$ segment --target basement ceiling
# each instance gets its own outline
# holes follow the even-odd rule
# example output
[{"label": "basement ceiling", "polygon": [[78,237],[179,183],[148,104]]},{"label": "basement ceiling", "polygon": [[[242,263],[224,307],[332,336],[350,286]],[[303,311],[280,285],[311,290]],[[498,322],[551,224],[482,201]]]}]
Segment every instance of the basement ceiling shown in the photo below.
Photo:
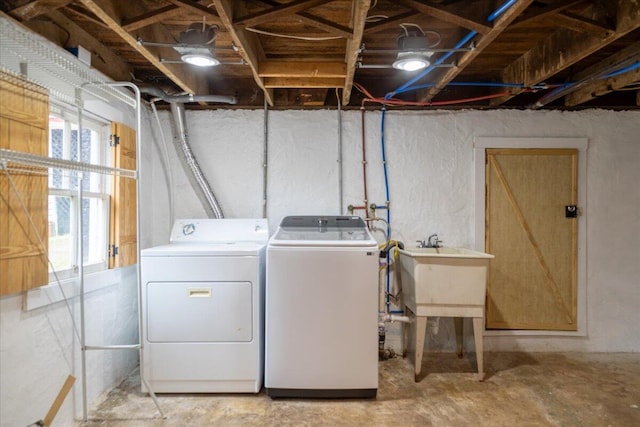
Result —
[{"label": "basement ceiling", "polygon": [[[157,87],[170,94],[221,95],[237,97],[237,105],[193,103],[189,108],[256,108],[267,104],[274,108],[321,108],[341,104],[344,108],[379,107],[383,102],[396,108],[544,108],[565,109],[601,107],[625,109],[640,108],[640,0],[340,0],[328,1],[306,0],[151,0],[133,1],[111,0],[11,0],[0,2],[4,13],[56,44],[66,48],[81,47],[90,53],[92,66],[117,81],[131,81],[139,85]],[[211,67],[200,67],[183,62],[180,56],[197,44],[221,63]],[[410,72],[392,68],[394,60],[410,51],[432,62],[426,69]],[[188,35],[207,35],[206,39],[189,40]]]}]

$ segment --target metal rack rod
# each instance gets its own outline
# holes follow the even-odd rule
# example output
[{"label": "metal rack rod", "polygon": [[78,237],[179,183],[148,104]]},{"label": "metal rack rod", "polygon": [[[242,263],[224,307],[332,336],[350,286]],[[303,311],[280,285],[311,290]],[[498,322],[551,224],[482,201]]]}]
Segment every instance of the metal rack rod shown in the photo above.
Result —
[{"label": "metal rack rod", "polygon": [[137,171],[126,169],[122,169],[69,160],[52,158],[30,153],[21,152],[7,149],[0,148],[0,160],[4,160],[8,163],[15,163],[23,165],[70,170],[84,172],[118,176],[134,179],[137,179],[138,175]]},{"label": "metal rack rod", "polygon": [[[82,113],[83,109],[82,92],[85,88],[96,84],[114,87],[128,87],[134,91],[136,102],[135,108],[136,112],[136,217],[136,243],[137,263],[136,267],[137,275],[138,323],[138,344],[128,345],[86,345],[84,305],[85,294],[84,289],[84,279],[82,273],[80,280],[81,331],[81,349],[83,372],[82,385],[83,421],[88,421],[87,410],[86,361],[86,351],[91,350],[138,350],[140,363],[140,374],[141,380],[145,385],[160,415],[164,415],[154,392],[144,379],[143,372],[143,338],[142,325],[143,321],[142,314],[141,286],[142,286],[140,265],[141,257],[140,205],[141,183],[139,178],[141,174],[142,155],[141,146],[141,99],[139,87],[129,82],[87,82],[82,84],[77,92],[77,102],[79,114],[78,132],[81,136]],[[82,219],[80,214],[79,222],[80,226],[80,240],[82,235]],[[82,266],[82,252],[79,266]]]}]

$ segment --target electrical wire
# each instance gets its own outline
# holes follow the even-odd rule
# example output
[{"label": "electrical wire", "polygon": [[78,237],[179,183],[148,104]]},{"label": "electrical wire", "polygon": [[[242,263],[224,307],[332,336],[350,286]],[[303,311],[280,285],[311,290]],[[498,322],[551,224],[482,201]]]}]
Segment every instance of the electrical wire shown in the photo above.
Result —
[{"label": "electrical wire", "polygon": [[402,28],[402,29],[407,37],[410,36],[409,32],[406,27],[414,27],[418,29],[423,36],[427,36],[428,34],[432,34],[436,36],[438,40],[431,44],[426,47],[430,48],[434,48],[439,45],[442,39],[441,35],[439,32],[431,30],[423,30],[421,26],[417,24],[411,23],[402,23],[398,25]]},{"label": "electrical wire", "polygon": [[253,28],[246,28],[246,30],[256,33],[269,36],[285,38],[301,40],[310,41],[323,41],[341,39],[345,37],[341,36],[336,36],[314,37],[300,36],[269,32]]}]

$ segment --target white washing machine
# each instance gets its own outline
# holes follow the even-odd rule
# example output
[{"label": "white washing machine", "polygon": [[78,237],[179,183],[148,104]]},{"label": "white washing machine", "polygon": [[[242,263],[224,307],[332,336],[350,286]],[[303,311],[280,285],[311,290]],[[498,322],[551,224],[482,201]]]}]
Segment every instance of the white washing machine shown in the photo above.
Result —
[{"label": "white washing machine", "polygon": [[265,248],[268,238],[268,225],[266,219],[184,219],[176,221],[171,231],[170,244],[146,249],[141,252],[143,353],[141,364],[142,375],[154,392],[166,393],[256,393],[260,391],[263,377],[264,301],[264,262]]},{"label": "white washing machine", "polygon": [[376,396],[378,384],[378,246],[360,217],[305,216],[297,217],[290,216],[283,219],[275,235],[270,239],[267,249],[267,262],[265,344],[265,387],[270,397],[337,398],[371,398]]}]

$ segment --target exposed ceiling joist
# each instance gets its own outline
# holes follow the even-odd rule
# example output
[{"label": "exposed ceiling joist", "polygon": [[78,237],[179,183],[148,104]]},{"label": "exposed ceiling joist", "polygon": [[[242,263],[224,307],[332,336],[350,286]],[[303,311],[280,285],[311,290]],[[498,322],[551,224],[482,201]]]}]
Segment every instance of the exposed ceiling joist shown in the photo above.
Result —
[{"label": "exposed ceiling joist", "polygon": [[[640,69],[636,69],[631,72],[605,79],[594,79],[571,93],[565,98],[565,106],[574,106],[579,105],[592,99],[623,87],[640,80]],[[610,72],[618,64],[629,62],[640,61],[640,42],[636,42],[612,56],[582,71],[575,76],[577,81],[588,79],[592,76],[599,76],[606,72]]]},{"label": "exposed ceiling joist", "polygon": [[345,58],[347,75],[345,76],[342,97],[342,104],[347,105],[350,99],[356,67],[365,27],[367,14],[371,4],[371,0],[354,0],[351,16],[351,26],[353,29],[353,37],[347,41],[346,53]]},{"label": "exposed ceiling joist", "polygon": [[[344,37],[348,39],[352,37],[352,32],[350,28],[340,25],[325,19],[306,12],[298,12],[294,14],[294,19],[301,23],[306,24],[325,31],[334,35]],[[279,2],[271,0],[260,0],[260,1],[273,7],[282,6]]]},{"label": "exposed ceiling joist", "polygon": [[347,76],[345,63],[341,62],[312,62],[290,61],[267,61],[259,64],[259,75],[262,77],[292,77],[317,78],[338,77],[343,79]]},{"label": "exposed ceiling joist", "polygon": [[385,30],[390,28],[394,28],[398,29],[400,23],[407,22],[405,21],[421,14],[419,12],[414,10],[411,10],[379,21],[366,24],[365,29],[365,34],[369,34],[374,33]]},{"label": "exposed ceiling joist", "polygon": [[13,9],[8,12],[11,16],[21,21],[27,21],[36,17],[44,14],[53,9],[58,9],[71,3],[76,0],[34,0]]},{"label": "exposed ceiling joist", "polygon": [[174,5],[169,5],[144,13],[133,18],[123,20],[122,27],[129,32],[157,23],[175,16],[183,12],[180,8]]},{"label": "exposed ceiling joist", "polygon": [[[113,4],[104,0],[80,0],[85,7],[98,17],[112,30],[117,34],[134,49],[147,59],[154,66],[183,90],[192,94],[197,94],[208,93],[205,80],[197,80],[193,74],[185,73],[180,65],[168,64],[163,63],[152,48],[147,48],[138,43],[137,39],[123,29],[120,24],[121,20],[117,13],[113,8]],[[160,35],[157,30],[150,39],[157,40]]]},{"label": "exposed ceiling joist", "polygon": [[258,13],[252,14],[238,18],[234,23],[236,25],[243,28],[246,27],[251,27],[284,16],[289,15],[326,3],[326,1],[318,0],[295,0],[288,3],[279,5]]},{"label": "exposed ceiling joist", "polygon": [[539,19],[546,18],[585,1],[586,0],[558,0],[551,4],[543,7],[533,7],[533,5],[524,13],[513,22],[512,26],[515,27],[535,19]]},{"label": "exposed ceiling joist", "polygon": [[[230,34],[234,43],[239,50],[241,56],[251,69],[256,84],[263,90],[266,102],[271,106],[274,106],[273,89],[265,87],[263,79],[259,76],[259,64],[265,61],[266,57],[256,35],[243,29],[236,29],[233,23],[235,11],[233,0],[214,0],[215,6],[222,23]],[[234,5],[239,9],[241,5],[237,3]]]},{"label": "exposed ceiling joist", "polygon": [[[630,2],[626,0],[617,0],[617,18],[616,31],[603,38],[582,34],[562,28],[556,30],[553,34],[505,68],[502,74],[502,82],[521,83],[526,87],[543,82],[554,75],[630,32],[640,27],[640,2]],[[515,90],[512,95],[494,99],[490,104],[494,106],[500,105],[523,91]]]},{"label": "exposed ceiling joist", "polygon": [[344,78],[316,78],[310,79],[306,77],[268,77],[264,78],[264,87],[271,88],[339,88],[344,86],[345,80]]},{"label": "exposed ceiling joist", "polygon": [[208,23],[220,23],[220,19],[213,9],[209,8],[191,0],[166,0],[169,2],[190,12],[202,15],[207,19]]},{"label": "exposed ceiling joist", "polygon": [[421,101],[425,102],[430,100],[442,90],[445,86],[459,75],[464,69],[468,65],[488,47],[524,10],[531,4],[533,0],[520,0],[515,3],[494,21],[494,25],[490,32],[482,36],[476,45],[475,49],[465,52],[458,61],[457,66],[449,69],[435,82],[434,86],[427,90],[425,95],[420,97]]},{"label": "exposed ceiling joist", "polygon": [[295,19],[302,23],[312,26],[325,31],[329,33],[349,39],[352,38],[352,33],[351,29],[316,16],[306,12],[300,12],[295,14]]},{"label": "exposed ceiling joist", "polygon": [[110,75],[114,80],[127,81],[131,80],[132,68],[110,49],[98,41],[96,39],[58,10],[50,10],[46,15],[54,22],[68,31],[70,40],[77,45],[83,46],[92,52],[92,57],[99,59],[92,61],[91,65],[106,75]]},{"label": "exposed ceiling joist", "polygon": [[563,12],[552,15],[548,18],[559,26],[598,37],[605,38],[615,31],[615,29],[607,26],[597,21],[573,14],[571,13]]},{"label": "exposed ceiling joist", "polygon": [[455,13],[450,12],[443,8],[430,4],[426,4],[420,1],[414,0],[397,0],[398,3],[415,10],[443,21],[465,28],[475,31],[481,34],[487,34],[491,31],[491,26],[465,17]]},{"label": "exposed ceiling joist", "polygon": [[71,4],[64,10],[68,11],[84,20],[86,20],[106,29],[110,29],[109,26],[98,17],[83,7],[79,5],[75,4]]}]

